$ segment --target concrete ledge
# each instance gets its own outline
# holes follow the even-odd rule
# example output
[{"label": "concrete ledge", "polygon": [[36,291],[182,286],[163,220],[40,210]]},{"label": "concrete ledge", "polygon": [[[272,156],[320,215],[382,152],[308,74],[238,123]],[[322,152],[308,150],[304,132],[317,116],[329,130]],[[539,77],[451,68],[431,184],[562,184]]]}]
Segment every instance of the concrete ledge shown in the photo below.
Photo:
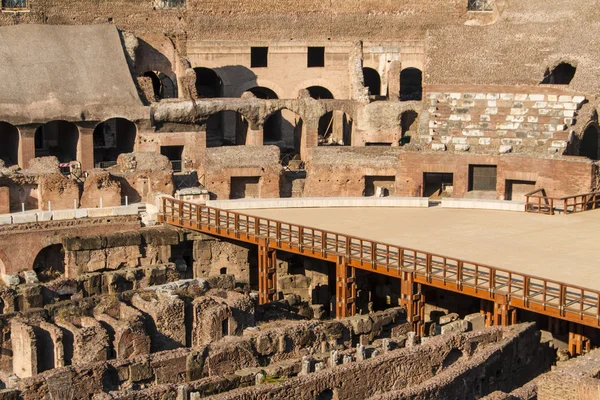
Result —
[{"label": "concrete ledge", "polygon": [[525,201],[519,201],[492,200],[482,199],[459,199],[443,198],[441,204],[442,208],[478,209],[512,211],[525,212]]},{"label": "concrete ledge", "polygon": [[48,221],[52,220],[53,214],[51,211],[44,211],[36,213],[38,222]]},{"label": "concrete ledge", "polygon": [[12,214],[12,222],[13,224],[26,223],[33,223],[37,222],[37,215],[34,213],[22,213],[20,214]]},{"label": "concrete ledge", "polygon": [[130,205],[128,206],[124,206],[114,207],[113,210],[113,214],[111,215],[118,216],[129,215],[133,215],[138,214],[139,210],[139,206],[137,205]]},{"label": "concrete ledge", "polygon": [[91,209],[87,209],[88,217],[92,218],[97,217],[103,217],[112,216],[113,214],[113,208],[89,208]]},{"label": "concrete ledge", "polygon": [[75,219],[75,214],[76,216],[75,210],[56,210],[58,211],[53,211],[53,220],[60,220]]},{"label": "concrete ledge", "polygon": [[327,208],[352,207],[429,207],[429,198],[410,197],[323,197],[321,198],[294,198],[282,199],[278,198],[264,199],[217,200],[207,201],[205,205],[225,209],[258,209],[281,208]]},{"label": "concrete ledge", "polygon": [[12,224],[12,219],[11,215],[0,215],[0,225],[3,225]]}]

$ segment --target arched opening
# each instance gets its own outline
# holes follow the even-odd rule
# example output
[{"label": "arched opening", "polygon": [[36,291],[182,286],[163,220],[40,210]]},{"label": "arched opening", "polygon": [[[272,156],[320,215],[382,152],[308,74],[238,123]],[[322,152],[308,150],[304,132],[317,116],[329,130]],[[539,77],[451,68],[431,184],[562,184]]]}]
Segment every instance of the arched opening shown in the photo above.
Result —
[{"label": "arched opening", "polygon": [[323,87],[319,86],[312,86],[307,88],[311,97],[318,100],[321,99],[334,99],[334,97],[332,93],[327,89]]},{"label": "arched opening", "polygon": [[416,122],[418,117],[418,113],[412,110],[408,110],[401,114],[401,133],[402,135],[400,141],[401,145],[409,143],[412,133],[416,131],[417,126]]},{"label": "arched opening", "polygon": [[65,271],[65,265],[64,261],[65,257],[64,250],[62,244],[55,244],[46,247],[39,252],[34,261],[33,268],[41,282],[47,282],[63,276]]},{"label": "arched opening", "polygon": [[568,63],[560,63],[550,71],[550,69],[546,69],[543,80],[542,80],[541,84],[547,84],[568,85],[574,77],[576,71],[575,67]]},{"label": "arched opening", "polygon": [[365,67],[363,70],[364,82],[364,86],[368,88],[370,95],[375,96],[379,96],[381,93],[381,79],[379,74],[376,70],[371,68]]},{"label": "arched opening", "polygon": [[18,129],[12,124],[5,122],[0,122],[0,138],[1,142],[0,147],[0,160],[2,160],[7,167],[18,164],[18,159],[20,136]]},{"label": "arched opening", "polygon": [[599,160],[599,139],[600,133],[599,128],[593,125],[589,125],[586,129],[581,140],[580,147],[579,155],[595,160]]},{"label": "arched opening", "polygon": [[177,98],[177,88],[175,82],[167,75],[161,72],[157,71],[148,71],[141,75],[150,78],[152,82],[152,86],[155,99],[156,102],[162,99],[173,98]]},{"label": "arched opening", "polygon": [[400,100],[404,101],[413,100],[422,100],[422,73],[420,69],[414,68],[407,68],[402,70],[400,76]]},{"label": "arched opening", "polygon": [[351,145],[352,128],[353,124],[352,118],[347,114],[342,111],[336,110],[337,111],[328,112],[319,119],[318,133],[319,137],[318,141],[320,145],[343,145],[347,146]]},{"label": "arched opening", "polygon": [[263,139],[265,143],[283,142],[283,148],[293,148],[295,153],[299,155],[300,144],[300,140],[302,136],[302,130],[303,126],[301,117],[297,114],[287,109],[282,109],[271,114],[265,121],[263,127]]},{"label": "arched opening", "polygon": [[76,125],[70,122],[61,120],[56,120],[47,123],[38,127],[35,133],[35,157],[50,156],[56,156],[61,163],[66,163],[77,160],[79,136],[79,131]]},{"label": "arched opening", "polygon": [[196,75],[196,90],[199,98],[214,98],[221,97],[222,85],[222,80],[219,76],[214,70],[207,68],[201,67],[194,68]]},{"label": "arched opening", "polygon": [[206,139],[207,147],[214,147],[238,145],[245,145],[248,131],[248,123],[245,117],[240,113],[232,111],[222,111],[210,116],[206,123]]},{"label": "arched opening", "polygon": [[93,133],[94,155],[94,163],[97,168],[106,168],[115,164],[118,156],[123,153],[129,153],[133,152],[137,133],[137,126],[132,122],[123,118],[112,118],[97,125]]},{"label": "arched opening", "polygon": [[268,100],[273,99],[278,99],[278,97],[276,93],[272,90],[268,88],[264,87],[257,86],[247,90],[247,91],[253,93],[257,99],[262,99]]},{"label": "arched opening", "polygon": [[[265,122],[263,128],[263,141],[266,143],[271,143],[281,141],[283,136],[282,131],[285,127],[288,132],[289,130],[289,126],[284,119],[281,111],[277,111],[270,116]],[[250,92],[254,94],[256,98],[267,100],[278,99],[277,94],[269,88],[257,86],[248,90]]]}]

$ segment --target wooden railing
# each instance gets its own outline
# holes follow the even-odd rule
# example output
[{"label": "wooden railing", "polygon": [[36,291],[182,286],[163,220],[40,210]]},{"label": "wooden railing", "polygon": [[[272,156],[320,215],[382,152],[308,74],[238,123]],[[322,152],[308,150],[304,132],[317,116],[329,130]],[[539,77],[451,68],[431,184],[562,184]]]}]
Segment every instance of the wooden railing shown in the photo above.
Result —
[{"label": "wooden railing", "polygon": [[346,258],[349,266],[398,278],[404,272],[413,273],[415,282],[513,306],[546,315],[598,328],[600,324],[600,292],[598,291],[525,274],[391,244],[382,243],[321,229],[259,217],[163,197],[162,211],[158,219],[166,223],[240,241],[263,245],[276,249],[334,262],[341,256]]},{"label": "wooden railing", "polygon": [[568,214],[581,212],[600,208],[600,192],[593,192],[558,198],[547,196],[545,190],[541,188],[526,194],[526,212],[553,215],[556,213],[563,213]]}]

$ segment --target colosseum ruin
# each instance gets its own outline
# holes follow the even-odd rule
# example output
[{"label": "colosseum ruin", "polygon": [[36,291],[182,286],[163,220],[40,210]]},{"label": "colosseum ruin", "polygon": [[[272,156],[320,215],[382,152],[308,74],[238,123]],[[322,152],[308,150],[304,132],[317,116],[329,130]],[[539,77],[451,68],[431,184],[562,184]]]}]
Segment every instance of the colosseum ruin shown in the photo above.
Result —
[{"label": "colosseum ruin", "polygon": [[390,400],[394,399],[589,400],[600,397],[600,209],[600,0],[220,0],[0,0],[0,118],[0,400],[270,400]]}]

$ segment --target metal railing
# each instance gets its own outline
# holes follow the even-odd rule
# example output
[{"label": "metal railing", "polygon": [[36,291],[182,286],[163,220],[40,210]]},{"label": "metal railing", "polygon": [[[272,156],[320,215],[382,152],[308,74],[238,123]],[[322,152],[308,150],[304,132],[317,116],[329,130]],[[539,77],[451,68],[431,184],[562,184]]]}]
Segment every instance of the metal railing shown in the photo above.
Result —
[{"label": "metal railing", "polygon": [[254,216],[163,197],[162,210],[158,220],[166,223],[240,241],[268,246],[277,249],[334,262],[341,256],[346,258],[349,266],[399,278],[403,272],[414,273],[415,282],[480,298],[499,302],[538,313],[598,328],[600,324],[600,291],[594,290],[472,262],[390,244],[382,243],[321,229]]},{"label": "metal railing", "polygon": [[171,160],[171,161],[173,172],[181,172],[182,170],[182,160]]},{"label": "metal railing", "polygon": [[526,212],[553,215],[559,213],[571,214],[600,208],[600,192],[593,192],[557,198],[547,196],[545,190],[541,188],[526,194]]}]

